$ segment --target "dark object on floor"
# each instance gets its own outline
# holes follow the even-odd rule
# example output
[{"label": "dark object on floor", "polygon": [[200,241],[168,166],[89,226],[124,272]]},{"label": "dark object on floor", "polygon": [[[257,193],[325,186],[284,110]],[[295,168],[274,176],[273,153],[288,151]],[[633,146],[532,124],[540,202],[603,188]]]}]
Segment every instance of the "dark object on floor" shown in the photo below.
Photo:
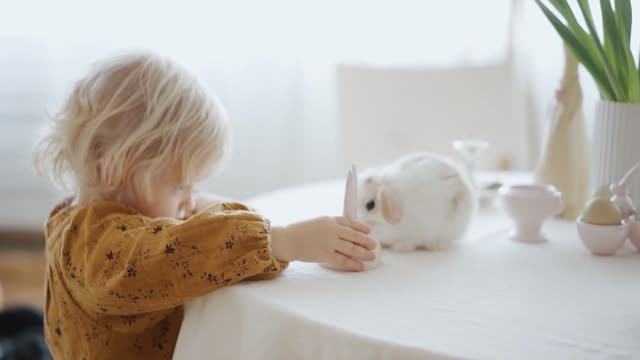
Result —
[{"label": "dark object on floor", "polygon": [[15,307],[0,312],[0,360],[47,360],[52,359],[46,344],[44,336],[44,326],[42,314],[37,311],[27,307]]}]

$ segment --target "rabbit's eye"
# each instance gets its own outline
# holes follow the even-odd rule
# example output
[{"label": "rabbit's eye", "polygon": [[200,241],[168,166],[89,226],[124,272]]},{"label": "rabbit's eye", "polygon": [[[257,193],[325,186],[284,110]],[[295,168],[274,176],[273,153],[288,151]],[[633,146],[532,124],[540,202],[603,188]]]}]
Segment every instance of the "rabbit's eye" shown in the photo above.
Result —
[{"label": "rabbit's eye", "polygon": [[376,201],[372,200],[370,201],[366,204],[366,207],[369,212],[370,211],[374,209],[375,207],[375,202]]}]

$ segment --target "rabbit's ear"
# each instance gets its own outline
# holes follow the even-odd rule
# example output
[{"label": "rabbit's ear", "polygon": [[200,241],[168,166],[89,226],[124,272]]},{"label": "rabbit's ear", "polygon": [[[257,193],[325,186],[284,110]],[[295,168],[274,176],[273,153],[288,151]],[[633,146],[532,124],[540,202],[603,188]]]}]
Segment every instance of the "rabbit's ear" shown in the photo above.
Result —
[{"label": "rabbit's ear", "polygon": [[380,193],[380,207],[384,218],[387,223],[392,224],[398,224],[402,221],[404,216],[402,202],[399,194],[388,186],[383,186]]}]

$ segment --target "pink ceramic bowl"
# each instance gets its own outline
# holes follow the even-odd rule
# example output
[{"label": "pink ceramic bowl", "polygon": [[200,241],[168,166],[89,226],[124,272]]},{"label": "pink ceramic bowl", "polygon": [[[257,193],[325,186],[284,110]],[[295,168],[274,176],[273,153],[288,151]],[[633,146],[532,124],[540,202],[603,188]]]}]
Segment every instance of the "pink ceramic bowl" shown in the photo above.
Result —
[{"label": "pink ceramic bowl", "polygon": [[640,221],[636,219],[635,220],[631,220],[629,223],[630,228],[629,231],[629,238],[637,250],[640,250]]},{"label": "pink ceramic bowl", "polygon": [[583,222],[581,217],[576,220],[579,236],[585,246],[589,249],[592,254],[596,255],[605,256],[614,255],[619,248],[623,245],[629,234],[630,223],[624,223],[620,225],[596,225]]}]

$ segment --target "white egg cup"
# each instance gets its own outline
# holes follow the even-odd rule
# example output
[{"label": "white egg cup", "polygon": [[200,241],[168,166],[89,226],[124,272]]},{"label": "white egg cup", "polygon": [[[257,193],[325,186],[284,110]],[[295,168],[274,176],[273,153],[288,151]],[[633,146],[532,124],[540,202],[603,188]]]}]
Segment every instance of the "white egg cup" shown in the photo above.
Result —
[{"label": "white egg cup", "polygon": [[631,168],[623,177],[621,180],[610,185],[610,189],[613,195],[610,199],[621,211],[622,223],[618,225],[599,225],[586,223],[580,218],[576,220],[577,228],[579,236],[583,243],[593,255],[607,256],[614,255],[618,249],[622,247],[628,237],[636,248],[640,251],[640,222],[636,218],[636,211],[627,193],[628,186],[632,180],[640,171],[640,162]]},{"label": "white egg cup", "polygon": [[541,231],[542,226],[545,220],[561,212],[564,207],[560,191],[551,185],[534,185],[516,185],[504,186],[499,189],[502,206],[509,217],[511,217],[515,224],[514,230],[510,233],[510,238],[515,241],[527,243],[541,243],[547,241]]},{"label": "white egg cup", "polygon": [[625,222],[619,225],[599,225],[586,223],[580,218],[576,220],[577,228],[580,238],[585,246],[592,254],[600,256],[607,256],[614,255],[621,246],[623,245],[629,234],[631,223],[629,222]]}]

